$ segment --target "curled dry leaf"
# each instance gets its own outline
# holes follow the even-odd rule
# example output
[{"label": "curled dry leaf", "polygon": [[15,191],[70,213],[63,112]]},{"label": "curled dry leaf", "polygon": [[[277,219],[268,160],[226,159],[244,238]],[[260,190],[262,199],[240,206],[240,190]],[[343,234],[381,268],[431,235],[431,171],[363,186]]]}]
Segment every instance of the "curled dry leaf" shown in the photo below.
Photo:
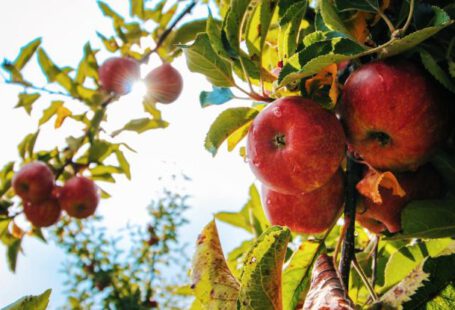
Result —
[{"label": "curled dry leaf", "polygon": [[329,96],[333,104],[336,104],[340,92],[338,84],[337,75],[338,69],[337,64],[331,64],[323,69],[313,77],[305,81],[305,89],[308,94],[311,94],[316,91],[327,85],[330,85]]},{"label": "curled dry leaf", "polygon": [[405,197],[406,193],[402,187],[393,173],[389,171],[381,172],[369,167],[368,171],[363,178],[356,186],[359,193],[368,198],[377,204],[382,204],[382,198],[379,190],[379,186],[392,190],[392,194],[401,197]]},{"label": "curled dry leaf", "polygon": [[347,295],[335,270],[331,258],[325,254],[321,254],[316,261],[312,273],[311,285],[302,310],[353,310],[353,304]]}]

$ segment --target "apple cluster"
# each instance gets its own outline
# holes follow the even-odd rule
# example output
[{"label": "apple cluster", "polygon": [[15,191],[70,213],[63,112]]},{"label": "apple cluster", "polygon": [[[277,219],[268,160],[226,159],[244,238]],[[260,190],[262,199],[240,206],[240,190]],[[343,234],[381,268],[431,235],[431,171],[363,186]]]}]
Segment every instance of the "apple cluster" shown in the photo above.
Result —
[{"label": "apple cluster", "polygon": [[[101,87],[108,92],[121,96],[127,94],[131,91],[133,84],[140,79],[140,63],[134,59],[122,57],[114,57],[105,61],[99,68],[99,76]],[[168,104],[174,102],[179,96],[183,87],[183,80],[181,75],[170,63],[164,63],[147,74],[143,80],[147,89],[147,96],[157,102]]]},{"label": "apple cluster", "polygon": [[362,66],[351,74],[344,85],[339,116],[324,109],[314,101],[300,97],[288,97],[277,99],[262,110],[252,123],[247,136],[247,153],[251,170],[263,185],[262,195],[264,208],[272,224],[286,226],[298,233],[319,233],[329,228],[339,216],[344,202],[344,173],[340,167],[346,153],[371,169],[393,172],[406,193],[403,197],[397,196],[389,189],[379,187],[383,203],[377,204],[365,197],[359,199],[358,222],[375,234],[387,230],[393,233],[401,230],[401,211],[411,200],[437,198],[444,194],[442,179],[427,162],[436,150],[447,138],[449,122],[446,104],[430,78],[414,64],[404,61],[389,60],[373,62]]},{"label": "apple cluster", "polygon": [[82,176],[75,176],[65,182],[62,187],[56,185],[55,177],[51,169],[43,162],[36,161],[24,165],[13,177],[12,183],[15,193],[23,200],[24,212],[27,219],[36,227],[48,227],[56,223],[59,219],[63,209],[69,216],[81,219],[86,218],[94,214],[99,202],[99,197],[98,188],[92,180]]}]

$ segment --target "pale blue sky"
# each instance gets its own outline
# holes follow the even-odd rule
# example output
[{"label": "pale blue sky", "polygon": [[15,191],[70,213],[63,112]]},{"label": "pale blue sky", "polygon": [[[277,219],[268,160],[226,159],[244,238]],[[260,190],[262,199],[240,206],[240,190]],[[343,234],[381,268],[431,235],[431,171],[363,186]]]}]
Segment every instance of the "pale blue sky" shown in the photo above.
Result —
[{"label": "pale blue sky", "polygon": [[[129,181],[121,177],[116,184],[104,186],[114,197],[102,202],[98,212],[104,216],[109,229],[115,231],[128,223],[144,223],[147,205],[161,186],[157,178],[173,170],[181,169],[194,180],[188,186],[192,208],[187,214],[192,222],[182,230],[183,242],[189,242],[193,245],[200,230],[211,218],[212,214],[220,210],[239,210],[247,199],[248,186],[255,180],[237,151],[228,153],[223,149],[215,159],[202,147],[206,131],[219,112],[227,107],[211,107],[203,110],[199,106],[198,97],[200,90],[209,90],[211,87],[202,76],[187,72],[184,59],[180,58],[174,65],[182,72],[185,82],[183,93],[177,102],[169,106],[162,106],[164,118],[172,123],[169,128],[150,132],[140,135],[126,133],[119,136],[120,140],[126,141],[139,152],[127,154],[132,167],[133,180]],[[110,20],[103,17],[94,0],[17,0],[2,2],[1,9],[3,13],[0,19],[0,58],[14,59],[20,47],[36,37],[43,37],[43,46],[57,64],[76,66],[82,54],[82,46],[89,40],[96,48],[101,45],[94,32],[111,33]],[[0,276],[3,284],[0,293],[0,307],[26,294],[37,294],[48,288],[53,288],[50,310],[64,303],[62,282],[64,277],[59,271],[63,257],[62,252],[54,245],[45,245],[27,237],[24,243],[25,255],[19,256],[17,272],[13,274],[7,270],[4,247],[0,246]],[[2,140],[2,150],[0,154],[0,165],[18,158],[16,146],[23,136],[35,130],[41,111],[49,102],[49,98],[44,97],[37,103],[31,119],[23,110],[13,109],[20,88],[0,83],[0,129]],[[139,95],[134,93],[113,104],[108,129],[117,129],[130,119],[139,117],[143,114]],[[38,145],[44,148],[63,142],[65,136],[77,129],[69,122],[56,132],[51,126],[44,126]],[[220,233],[225,250],[237,246],[246,235],[225,225],[220,225]],[[45,82],[38,67],[34,64],[25,68],[26,76],[31,77],[43,86]],[[107,1],[114,8],[123,13],[127,12],[127,0]],[[153,58],[148,67],[143,69],[144,74],[159,63]],[[203,16],[203,9],[193,13],[192,18]],[[69,102],[68,107],[77,110],[78,102]],[[228,105],[246,105],[248,102],[235,102]],[[109,55],[99,53],[99,62]]]}]

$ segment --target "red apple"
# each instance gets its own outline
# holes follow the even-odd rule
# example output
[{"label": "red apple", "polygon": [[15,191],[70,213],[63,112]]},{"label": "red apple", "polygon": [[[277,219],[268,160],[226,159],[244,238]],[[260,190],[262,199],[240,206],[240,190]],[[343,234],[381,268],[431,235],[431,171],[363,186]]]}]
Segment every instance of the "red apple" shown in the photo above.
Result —
[{"label": "red apple", "polygon": [[99,67],[99,78],[102,88],[109,92],[112,92],[118,95],[124,95],[130,92],[133,84],[140,78],[140,65],[136,60],[129,58],[118,57],[114,57],[107,60]]},{"label": "red apple", "polygon": [[22,167],[15,175],[12,181],[12,185],[17,195],[27,202],[36,203],[46,200],[50,196],[54,186],[55,178],[53,173],[49,167],[42,162],[32,162]]},{"label": "red apple", "polygon": [[61,213],[61,208],[58,203],[56,199],[51,199],[38,203],[30,203],[28,202],[24,203],[24,213],[27,219],[36,227],[48,227],[54,224],[59,220]]},{"label": "red apple", "polygon": [[274,225],[288,226],[292,231],[302,233],[319,233],[324,231],[330,227],[339,215],[344,201],[343,173],[339,170],[325,185],[311,192],[295,195],[290,195],[279,193],[263,187],[263,203],[265,211],[270,221]]},{"label": "red apple", "polygon": [[357,219],[360,224],[371,231],[377,234],[386,230],[392,233],[395,233],[401,230],[401,215],[402,211],[410,201],[427,199],[440,198],[445,192],[445,188],[442,177],[428,164],[421,167],[415,172],[405,172],[396,174],[397,179],[406,193],[405,197],[401,197],[392,194],[392,190],[381,187],[379,189],[383,202],[382,204],[376,204],[367,198],[362,197],[358,210]]},{"label": "red apple", "polygon": [[274,101],[255,118],[249,130],[247,141],[247,153],[251,169],[258,179],[269,189],[286,194],[297,194],[314,190],[320,187],[328,181],[337,170],[344,155],[345,145],[345,138],[342,127],[335,115],[329,112],[311,100],[300,97],[286,97]]},{"label": "red apple", "polygon": [[166,63],[154,69],[146,76],[144,80],[147,88],[147,94],[152,98],[158,102],[163,103],[171,103],[175,101],[179,96],[183,88],[183,80],[181,75],[170,63]]},{"label": "red apple", "polygon": [[60,191],[58,200],[62,209],[66,211],[68,215],[79,219],[86,218],[94,214],[99,202],[99,195],[97,186],[93,181],[85,177],[80,176],[76,176],[66,182]]},{"label": "red apple", "polygon": [[343,89],[343,107],[342,115],[347,131],[348,141],[353,149],[357,153],[367,162],[378,169],[403,171],[408,170],[414,170],[427,161],[434,151],[446,138],[448,121],[447,104],[438,94],[438,90],[430,78],[414,64],[409,62],[383,61],[378,61],[365,65],[350,75]]}]

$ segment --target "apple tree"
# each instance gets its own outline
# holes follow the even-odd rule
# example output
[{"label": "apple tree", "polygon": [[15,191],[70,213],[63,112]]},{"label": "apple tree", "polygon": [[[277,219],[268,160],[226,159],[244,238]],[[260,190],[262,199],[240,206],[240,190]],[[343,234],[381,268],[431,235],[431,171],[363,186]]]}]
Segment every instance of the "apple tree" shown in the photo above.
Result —
[{"label": "apple tree", "polygon": [[[399,1],[379,0],[352,1],[344,0],[238,0],[157,2],[130,0],[130,18],[123,17],[104,2],[99,2],[100,9],[113,23],[114,34],[98,34],[105,50],[116,55],[111,59],[98,59],[96,50],[87,42],[79,67],[72,68],[55,64],[38,39],[24,46],[15,60],[2,63],[7,82],[22,87],[17,106],[30,113],[44,92],[54,98],[42,113],[37,131],[26,136],[18,146],[21,161],[8,163],[1,172],[1,240],[8,248],[10,267],[14,270],[23,237],[44,237],[41,228],[56,223],[69,228],[72,222],[83,223],[97,209],[99,182],[113,182],[115,173],[131,177],[126,152],[134,151],[116,136],[123,131],[141,132],[167,126],[160,113],[159,104],[172,102],[178,96],[183,80],[169,62],[183,54],[191,71],[204,75],[214,88],[200,93],[200,106],[227,105],[234,99],[246,100],[243,107],[227,108],[213,121],[203,145],[214,157],[225,141],[229,151],[238,150],[263,187],[250,186],[248,203],[237,213],[219,212],[214,218],[249,232],[251,237],[224,257],[215,220],[207,224],[198,238],[193,263],[191,284],[176,291],[195,295],[192,309],[269,309],[448,308],[455,304],[453,284],[455,203],[453,199],[455,184],[455,147],[454,143],[455,43],[455,5],[450,1],[412,0]],[[145,117],[125,122],[125,126],[109,134],[104,129],[110,106],[129,90],[138,76],[138,68],[156,54],[165,63],[145,76],[148,92],[143,101]],[[81,132],[66,139],[66,144],[50,150],[35,150],[41,127],[53,118],[56,131],[69,120],[80,123]],[[49,84],[44,88],[28,80],[21,71],[35,56]],[[207,18],[181,22],[197,5],[207,7]],[[23,212],[32,226],[26,233],[15,221]],[[68,100],[80,102],[85,110],[75,114],[67,105]],[[145,46],[142,39],[152,37],[155,46]],[[103,199],[110,195],[101,190]]]},{"label": "apple tree", "polygon": [[345,1],[341,0],[299,1],[232,1],[217,1],[219,11],[209,14],[206,31],[198,34],[192,44],[181,45],[190,70],[205,75],[213,87],[213,91],[203,91],[200,96],[200,106],[228,105],[230,100],[246,95],[252,103],[238,108],[228,108],[215,119],[207,134],[205,146],[214,156],[226,140],[229,152],[237,147],[263,188],[251,185],[249,202],[237,213],[220,212],[214,218],[251,232],[251,240],[245,241],[224,257],[215,222],[211,222],[201,231],[193,261],[191,286],[195,296],[194,309],[323,309],[392,308],[416,309],[422,307],[453,308],[453,273],[449,270],[455,259],[452,240],[455,203],[453,199],[455,158],[453,116],[454,84],[454,27],[455,5],[449,1]]}]

